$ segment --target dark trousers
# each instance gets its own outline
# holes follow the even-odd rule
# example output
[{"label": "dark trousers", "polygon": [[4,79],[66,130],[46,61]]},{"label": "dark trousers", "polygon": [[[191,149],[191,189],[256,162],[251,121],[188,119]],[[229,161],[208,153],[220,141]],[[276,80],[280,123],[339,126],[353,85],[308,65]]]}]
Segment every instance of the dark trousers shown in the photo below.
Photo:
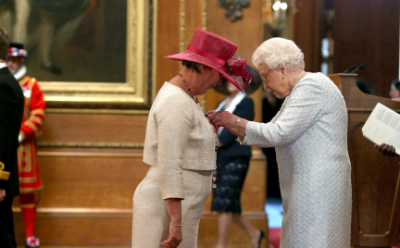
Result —
[{"label": "dark trousers", "polygon": [[0,202],[0,247],[3,248],[15,248],[17,247],[15,239],[12,208],[13,197],[9,196],[6,196],[4,200]]},{"label": "dark trousers", "polygon": [[278,165],[277,165],[275,148],[262,148],[263,151],[267,158],[267,198],[281,198],[281,196],[279,180]]}]

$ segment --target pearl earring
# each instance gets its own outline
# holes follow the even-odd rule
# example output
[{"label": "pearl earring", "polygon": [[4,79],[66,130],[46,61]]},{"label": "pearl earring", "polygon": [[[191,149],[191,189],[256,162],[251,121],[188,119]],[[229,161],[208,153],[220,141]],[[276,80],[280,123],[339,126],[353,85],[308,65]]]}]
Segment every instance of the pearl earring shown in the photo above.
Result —
[{"label": "pearl earring", "polygon": [[285,78],[284,74],[283,77],[284,78]]}]

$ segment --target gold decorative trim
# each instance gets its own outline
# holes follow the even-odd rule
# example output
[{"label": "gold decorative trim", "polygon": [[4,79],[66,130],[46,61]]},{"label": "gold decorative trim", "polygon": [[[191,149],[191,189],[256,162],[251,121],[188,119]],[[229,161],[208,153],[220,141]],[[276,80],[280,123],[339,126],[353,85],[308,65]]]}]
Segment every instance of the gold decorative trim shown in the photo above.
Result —
[{"label": "gold decorative trim", "polygon": [[[126,215],[131,216],[132,214],[132,208],[44,208],[40,207],[37,209],[37,213],[43,214],[60,215],[71,215],[82,214],[89,215],[91,214],[96,215],[100,214],[105,215],[103,214],[116,215]],[[13,207],[12,210],[16,213],[21,212],[21,208],[17,207]]]},{"label": "gold decorative trim", "polygon": [[180,52],[184,52],[186,49],[185,42],[186,26],[185,27],[186,20],[185,22],[186,14],[186,0],[180,0]]},{"label": "gold decorative trim", "polygon": [[36,116],[31,116],[29,120],[33,121],[39,125],[42,125],[43,120],[41,120],[43,119]]},{"label": "gold decorative trim", "polygon": [[89,157],[92,158],[96,157],[109,158],[121,158],[138,159],[142,159],[143,157],[143,150],[136,149],[138,150],[132,152],[131,150],[127,151],[124,151],[118,150],[118,152],[114,151],[104,151],[103,149],[99,149],[95,151],[60,151],[58,148],[57,151],[53,151],[39,150],[38,153],[38,157],[62,157],[85,158]]},{"label": "gold decorative trim", "polygon": [[83,114],[81,113],[88,114],[114,114],[133,115],[147,115],[149,114],[149,110],[127,110],[111,109],[113,110],[107,109],[63,109],[56,108],[52,109],[46,109],[46,113],[62,113],[79,114]]},{"label": "gold decorative trim", "polygon": [[203,3],[202,6],[202,28],[203,30],[207,30],[208,28],[208,14],[207,10],[208,6],[208,0],[203,0],[202,3]]},{"label": "gold decorative trim", "polygon": [[157,0],[127,0],[127,37],[126,72],[126,82],[117,82],[113,83],[105,82],[101,83],[87,82],[40,82],[39,84],[44,94],[48,109],[53,108],[88,109],[149,109],[154,98],[156,74],[155,66],[156,62],[156,49],[157,15]]},{"label": "gold decorative trim", "polygon": [[[207,13],[208,5],[208,0],[203,0],[202,3],[202,12],[201,10],[202,18],[202,28],[203,30],[207,30],[208,28],[208,11]],[[202,107],[206,112],[207,108],[207,91],[203,96],[201,102]]]},{"label": "gold decorative trim", "polygon": [[30,204],[20,204],[20,207],[23,208],[35,208],[36,206],[36,204],[34,203]]},{"label": "gold decorative trim", "polygon": [[24,76],[23,78],[19,80],[19,83],[22,87],[29,79],[29,77],[28,76]]},{"label": "gold decorative trim", "polygon": [[40,191],[43,190],[43,185],[42,187],[28,188],[20,188],[20,193],[24,194],[31,193],[35,193]]},{"label": "gold decorative trim", "polygon": [[[47,208],[39,207],[36,212],[41,214],[62,215],[74,215],[79,214],[92,215],[90,214],[96,215],[100,214],[105,215],[105,214],[112,215],[123,215],[132,216],[132,208]],[[242,215],[247,219],[267,219],[267,214],[263,211],[242,211]],[[212,212],[208,210],[204,210],[202,216],[202,217],[207,218],[214,218],[218,215],[216,212]],[[12,209],[16,214],[22,210],[18,207],[13,207]]]},{"label": "gold decorative trim", "polygon": [[3,162],[0,162],[0,178],[1,180],[5,180],[8,181],[10,174],[11,173],[7,171],[3,171],[5,167],[5,166]]},{"label": "gold decorative trim", "polygon": [[35,109],[30,112],[31,115],[34,115],[39,114],[44,116],[45,112],[45,110],[43,109],[37,108],[39,109]]},{"label": "gold decorative trim", "polygon": [[37,134],[39,130],[35,124],[28,119],[28,120],[24,122],[24,126],[25,125],[31,128],[37,137]]},{"label": "gold decorative trim", "polygon": [[143,149],[144,147],[144,143],[129,143],[109,142],[110,143],[104,142],[38,142],[38,147],[43,148],[118,148],[139,149]]}]

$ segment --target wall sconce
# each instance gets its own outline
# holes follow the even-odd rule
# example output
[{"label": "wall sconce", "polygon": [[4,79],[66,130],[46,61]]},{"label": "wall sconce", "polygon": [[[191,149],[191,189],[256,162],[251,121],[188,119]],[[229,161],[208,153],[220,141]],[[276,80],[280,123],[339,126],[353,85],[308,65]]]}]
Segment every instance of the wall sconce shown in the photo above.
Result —
[{"label": "wall sconce", "polygon": [[229,18],[232,22],[236,22],[234,21],[241,19],[243,15],[242,12],[242,8],[248,7],[250,4],[250,0],[218,0],[218,6],[222,8],[226,9],[225,17]]},{"label": "wall sconce", "polygon": [[282,2],[279,0],[275,0],[273,6],[271,0],[265,0],[265,3],[262,9],[262,15],[263,23],[269,26],[271,29],[276,30],[280,30],[284,29],[285,25],[286,17],[286,12],[288,8],[288,4],[286,2]]}]

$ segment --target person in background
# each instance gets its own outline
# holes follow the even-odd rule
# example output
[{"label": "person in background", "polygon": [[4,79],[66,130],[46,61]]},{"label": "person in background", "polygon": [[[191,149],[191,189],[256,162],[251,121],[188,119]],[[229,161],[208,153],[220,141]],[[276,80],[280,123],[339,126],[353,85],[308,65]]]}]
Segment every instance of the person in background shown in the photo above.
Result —
[{"label": "person in background", "polygon": [[[279,182],[278,165],[276,159],[276,152],[274,147],[262,147],[262,151],[266,157],[267,163],[267,198],[272,198],[280,201],[281,197]],[[280,109],[283,103],[284,99],[277,98],[270,90],[265,90],[265,97],[263,97],[262,106],[262,122],[266,123],[270,122]]]},{"label": "person in background", "polygon": [[242,59],[234,56],[237,46],[233,43],[218,35],[197,28],[188,47],[185,52],[164,57],[166,58],[181,61],[183,66],[180,72],[161,87],[151,108],[147,123],[143,157],[143,161],[150,166],[146,176],[136,188],[133,199],[132,248],[153,248],[157,247],[170,248],[196,248],[199,224],[204,207],[211,190],[213,179],[212,173],[216,168],[216,129],[206,117],[195,95],[205,94],[210,89],[221,83],[223,76],[243,92],[244,84],[250,80],[250,74],[245,71]]},{"label": "person in background", "polygon": [[16,43],[11,43],[9,50],[8,58],[6,63],[8,68],[17,80],[22,88],[25,100],[24,109],[24,113],[18,139],[20,144],[18,150],[18,160],[20,193],[20,199],[21,213],[24,221],[26,244],[26,248],[38,248],[40,244],[39,239],[34,234],[36,211],[38,200],[37,194],[43,187],[40,177],[39,166],[37,158],[37,154],[36,137],[40,134],[45,112],[45,104],[44,97],[37,80],[26,75],[27,70],[23,59],[27,57],[27,53],[22,44]]},{"label": "person in background", "polygon": [[286,98],[279,112],[269,123],[258,123],[241,118],[225,111],[218,111],[210,114],[209,119],[217,126],[222,126],[238,136],[243,145],[257,145],[263,147],[276,147],[282,198],[283,215],[280,246],[285,248],[312,247],[350,247],[352,202],[351,169],[347,145],[347,137],[348,117],[344,98],[337,86],[326,76],[321,73],[311,73],[305,71],[304,55],[293,41],[281,38],[271,38],[260,45],[253,54],[252,62],[257,66],[260,75],[264,82],[264,89],[270,89],[279,98]]},{"label": "person in background", "polygon": [[[260,247],[261,241],[264,236],[264,232],[253,227],[241,214],[241,207],[240,198],[242,191],[244,182],[248,171],[252,152],[250,146],[241,146],[236,136],[222,127],[218,131],[218,140],[216,180],[217,187],[213,189],[213,194],[211,210],[218,212],[218,241],[217,248],[226,248],[227,246],[229,233],[232,221],[245,231],[249,238],[253,247]],[[218,111],[227,111],[245,119],[254,120],[254,101],[246,95],[253,93],[261,84],[261,78],[256,70],[247,65],[245,69],[250,72],[252,79],[252,83],[246,86],[245,92],[241,92],[231,83],[224,79],[221,84],[213,88],[218,92],[229,96],[219,103],[215,110]]]},{"label": "person in background", "polygon": [[390,90],[389,95],[391,99],[396,101],[400,101],[400,81],[397,79],[393,81],[391,85],[391,89]]},{"label": "person in background", "polygon": [[392,146],[384,143],[380,145],[374,145],[374,147],[378,149],[382,154],[387,156],[391,156],[391,157],[396,155],[395,148]]},{"label": "person in background", "polygon": [[9,49],[9,40],[7,32],[3,29],[0,29],[0,248],[16,248],[12,207],[13,198],[19,194],[19,183],[17,151],[19,144],[18,139],[24,108],[24,97],[20,86],[9,70],[6,65]]}]

